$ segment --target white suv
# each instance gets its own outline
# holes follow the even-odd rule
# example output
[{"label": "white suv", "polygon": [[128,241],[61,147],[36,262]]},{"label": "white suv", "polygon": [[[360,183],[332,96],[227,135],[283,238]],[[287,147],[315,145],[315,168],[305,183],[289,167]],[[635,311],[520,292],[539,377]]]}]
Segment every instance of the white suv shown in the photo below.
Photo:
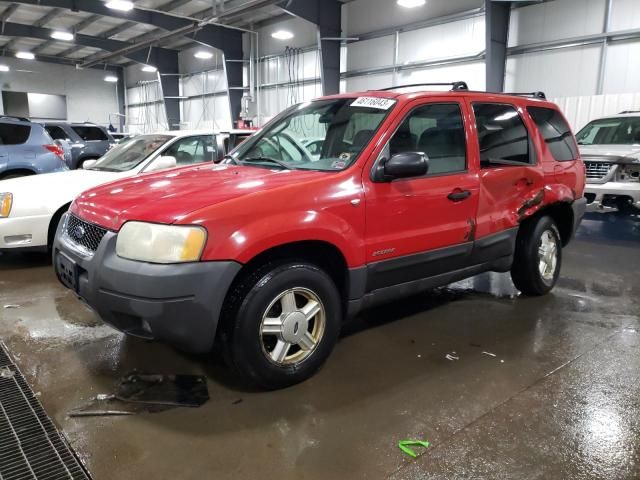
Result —
[{"label": "white suv", "polygon": [[586,182],[585,195],[590,210],[609,210],[616,209],[622,212],[640,213],[640,111],[626,111],[619,114],[591,121],[576,135],[582,158],[586,167]]}]

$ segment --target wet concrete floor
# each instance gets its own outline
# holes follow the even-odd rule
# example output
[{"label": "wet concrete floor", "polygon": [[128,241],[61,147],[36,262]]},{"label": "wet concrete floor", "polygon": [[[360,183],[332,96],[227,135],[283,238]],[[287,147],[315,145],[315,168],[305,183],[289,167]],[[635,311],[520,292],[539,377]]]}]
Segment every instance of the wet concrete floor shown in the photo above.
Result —
[{"label": "wet concrete floor", "polygon": [[[565,251],[562,275],[558,287],[544,298],[519,298],[507,274],[487,274],[366,313],[347,326],[329,362],[315,378],[290,389],[269,393],[245,391],[215,361],[183,355],[166,346],[124,337],[105,326],[56,281],[45,255],[0,256],[0,335],[45,407],[97,480],[138,478],[295,479],[380,478],[407,479],[505,478],[532,479],[640,479],[640,218],[593,214],[585,219],[576,239]],[[109,393],[118,379],[133,368],[156,373],[207,374],[211,399],[203,407],[117,417],[69,418],[68,412],[100,393]],[[396,444],[403,439],[429,440],[432,445],[414,460],[401,453]],[[460,360],[447,360],[447,353]]]}]

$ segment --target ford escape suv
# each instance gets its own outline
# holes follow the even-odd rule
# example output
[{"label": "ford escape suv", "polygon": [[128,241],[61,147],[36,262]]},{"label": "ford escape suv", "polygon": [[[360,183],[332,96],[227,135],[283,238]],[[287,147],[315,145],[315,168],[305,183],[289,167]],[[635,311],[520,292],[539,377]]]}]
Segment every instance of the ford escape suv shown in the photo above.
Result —
[{"label": "ford escape suv", "polygon": [[586,168],[587,181],[585,195],[590,210],[603,211],[617,210],[626,213],[640,213],[640,111],[629,111],[589,122],[576,136]]},{"label": "ford escape suv", "polygon": [[[510,272],[517,287],[526,295],[543,295],[552,289],[560,273],[563,246],[568,244],[584,212],[584,169],[574,137],[558,107],[542,98],[472,92],[460,81],[449,92],[407,92],[401,88],[330,96],[288,108],[227,156],[224,164],[195,166],[120,181],[86,191],[76,199],[58,229],[52,254],[58,279],[94,309],[105,322],[130,335],[166,341],[191,352],[206,352],[217,348],[243,379],[264,388],[279,388],[307,379],[325,362],[337,340],[343,320],[368,307],[487,271]],[[307,151],[303,139],[323,137],[320,155]]]}]

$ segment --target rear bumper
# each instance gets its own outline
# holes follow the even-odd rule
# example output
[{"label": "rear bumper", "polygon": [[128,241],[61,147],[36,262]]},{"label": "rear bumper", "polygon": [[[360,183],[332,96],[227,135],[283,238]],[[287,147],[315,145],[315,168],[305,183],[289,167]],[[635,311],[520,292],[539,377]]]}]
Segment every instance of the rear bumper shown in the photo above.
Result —
[{"label": "rear bumper", "polygon": [[51,219],[51,215],[38,215],[40,216],[18,217],[12,217],[0,219],[0,250],[11,250],[37,248],[46,248],[48,240],[48,230]]},{"label": "rear bumper", "polygon": [[588,200],[588,205],[587,209],[590,211],[600,211],[615,210],[616,200],[621,197],[630,199],[630,204],[640,209],[640,183],[622,182],[608,182],[603,184],[593,184],[587,183],[585,189],[585,196]]},{"label": "rear bumper", "polygon": [[[189,352],[202,353],[212,350],[219,317],[226,294],[241,265],[233,261],[210,262],[164,265],[132,261],[118,257],[115,252],[116,233],[107,232],[94,255],[90,257],[80,253],[66,236],[61,235],[61,226],[56,236],[53,251],[53,262],[59,279],[67,287],[74,287],[76,294],[99,314],[104,322],[127,334],[148,339],[164,341]],[[64,255],[75,264],[77,281],[74,286],[65,281],[59,256]]]}]

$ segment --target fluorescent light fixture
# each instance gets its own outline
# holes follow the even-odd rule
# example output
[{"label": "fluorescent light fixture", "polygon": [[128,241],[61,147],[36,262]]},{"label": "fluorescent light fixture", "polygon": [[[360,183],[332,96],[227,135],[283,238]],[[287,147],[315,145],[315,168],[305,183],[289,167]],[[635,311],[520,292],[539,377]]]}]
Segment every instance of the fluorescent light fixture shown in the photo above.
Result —
[{"label": "fluorescent light fixture", "polygon": [[144,72],[153,73],[157,71],[157,69],[155,66],[149,65],[145,65],[140,69]]},{"label": "fluorescent light fixture", "polygon": [[124,11],[128,11],[133,10],[134,6],[133,2],[124,0],[110,0],[104,5],[108,8],[116,10]]},{"label": "fluorescent light fixture", "polygon": [[10,70],[9,66],[5,65],[0,65],[0,72],[8,72]]},{"label": "fluorescent light fixture", "polygon": [[118,82],[118,78],[116,76],[110,75],[108,75],[104,77],[104,81],[107,82],[113,83]]},{"label": "fluorescent light fixture", "polygon": [[32,60],[36,57],[35,56],[32,52],[23,51],[19,51],[15,53],[15,57],[18,58],[23,59]]},{"label": "fluorescent light fixture", "polygon": [[194,53],[194,57],[200,59],[210,59],[213,57],[213,53],[206,51],[198,51]]},{"label": "fluorescent light fixture", "polygon": [[397,4],[400,6],[407,8],[414,8],[419,7],[425,5],[426,1],[427,0],[397,0]]},{"label": "fluorescent light fixture", "polygon": [[295,36],[289,31],[283,30],[279,30],[272,33],[271,36],[276,39],[281,40],[288,40],[293,38]]},{"label": "fluorescent light fixture", "polygon": [[64,41],[73,41],[74,39],[74,34],[70,32],[62,31],[53,31],[50,36],[54,39]]}]

